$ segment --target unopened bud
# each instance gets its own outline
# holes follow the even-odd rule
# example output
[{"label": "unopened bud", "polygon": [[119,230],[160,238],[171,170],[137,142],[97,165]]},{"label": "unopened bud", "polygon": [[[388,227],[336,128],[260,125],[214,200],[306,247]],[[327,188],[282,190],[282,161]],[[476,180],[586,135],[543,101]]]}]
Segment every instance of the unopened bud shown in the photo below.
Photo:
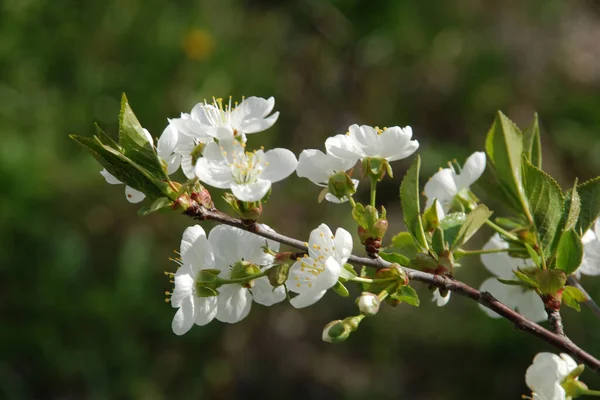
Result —
[{"label": "unopened bud", "polygon": [[336,320],[329,323],[324,327],[322,335],[322,340],[326,342],[335,343],[343,342],[348,338],[351,333],[350,327],[345,324],[342,320]]},{"label": "unopened bud", "polygon": [[172,203],[171,208],[176,211],[185,211],[189,209],[195,203],[193,199],[188,195],[186,194],[182,194],[184,195],[181,195]]},{"label": "unopened bud", "polygon": [[380,300],[378,296],[372,293],[368,292],[364,292],[357,298],[356,302],[361,313],[365,315],[370,316],[377,314],[379,310],[380,304]]},{"label": "unopened bud", "polygon": [[200,185],[197,185],[201,187],[199,191],[195,191],[189,196],[200,205],[208,209],[212,209],[214,208],[214,204],[211,197],[210,192],[204,187]]},{"label": "unopened bud", "polygon": [[287,281],[290,265],[285,263],[283,264],[277,265],[271,268],[267,272],[267,277],[270,283],[273,287],[277,287],[282,285]]},{"label": "unopened bud", "polygon": [[239,210],[239,214],[241,219],[251,221],[255,221],[261,216],[263,208],[261,201],[253,202],[247,202],[239,201],[238,204]]},{"label": "unopened bud", "polygon": [[329,177],[328,184],[328,192],[340,199],[346,197],[350,197],[357,191],[352,180],[349,175],[344,172],[338,172]]}]

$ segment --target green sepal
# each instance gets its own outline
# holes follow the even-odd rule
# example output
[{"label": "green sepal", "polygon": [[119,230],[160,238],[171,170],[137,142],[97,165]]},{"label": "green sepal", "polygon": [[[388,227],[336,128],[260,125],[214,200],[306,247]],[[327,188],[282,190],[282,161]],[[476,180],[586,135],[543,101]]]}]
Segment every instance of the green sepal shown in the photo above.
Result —
[{"label": "green sepal", "polygon": [[539,254],[533,248],[533,247],[526,243],[524,243],[524,245],[526,249],[530,259],[532,260],[537,267],[541,267],[542,261],[542,260]]},{"label": "green sepal", "polygon": [[206,286],[202,286],[198,285],[196,289],[196,295],[199,297],[212,297],[217,296],[219,295],[219,291]]},{"label": "green sepal", "polygon": [[356,277],[357,275],[357,273],[353,266],[350,264],[347,263],[343,265],[343,268],[347,271],[352,274],[352,276]]},{"label": "green sepal", "polygon": [[283,285],[286,281],[288,277],[290,266],[292,265],[285,263],[284,264],[280,264],[272,267],[268,270],[266,275],[272,287],[277,287]]},{"label": "green sepal", "polygon": [[569,275],[574,272],[581,264],[583,257],[584,248],[581,239],[574,229],[569,229],[571,230],[564,231],[560,239],[558,246],[556,260],[556,269],[564,271],[565,274]]},{"label": "green sepal", "polygon": [[484,205],[479,205],[467,215],[464,223],[460,228],[451,246],[451,250],[454,250],[461,246],[469,240],[485,223],[493,213]]},{"label": "green sepal", "polygon": [[529,289],[531,288],[531,285],[524,282],[520,280],[513,280],[498,278],[495,279],[498,281],[506,285],[515,286],[520,286]]},{"label": "green sepal", "polygon": [[539,285],[539,289],[542,295],[550,295],[555,296],[560,290],[564,288],[567,280],[567,275],[563,271],[557,270],[542,270],[536,269],[536,274],[535,278]]},{"label": "green sepal", "polygon": [[562,303],[574,309],[579,312],[580,311],[580,307],[579,303],[582,303],[588,301],[584,294],[577,288],[572,286],[565,286],[562,295]]},{"label": "green sepal", "polygon": [[337,281],[333,288],[332,288],[334,292],[343,297],[347,297],[349,296],[349,292],[347,288],[339,281]]},{"label": "green sepal", "polygon": [[400,188],[400,195],[401,205],[405,223],[417,246],[423,249],[428,249],[428,246],[423,227],[420,213],[419,186],[420,157],[418,154],[402,181]]},{"label": "green sepal", "polygon": [[413,306],[418,307],[420,304],[420,300],[416,291],[412,287],[408,286],[400,286],[395,293],[390,294],[390,298],[397,301]]}]

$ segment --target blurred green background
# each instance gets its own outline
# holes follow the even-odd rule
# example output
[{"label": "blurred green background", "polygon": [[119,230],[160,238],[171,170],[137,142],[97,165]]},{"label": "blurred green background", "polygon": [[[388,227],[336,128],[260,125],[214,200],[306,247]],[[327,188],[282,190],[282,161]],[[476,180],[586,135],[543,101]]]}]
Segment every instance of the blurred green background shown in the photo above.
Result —
[{"label": "blurred green background", "polygon": [[[176,267],[167,260],[179,246],[182,230],[193,222],[181,215],[136,216],[137,207],[126,202],[123,187],[106,185],[93,158],[68,138],[68,134],[92,135],[94,122],[116,133],[119,97],[125,91],[141,123],[158,137],[168,121],[206,97],[274,96],[281,117],[273,129],[251,137],[250,145],[284,146],[299,154],[303,148],[322,148],[325,137],[344,132],[351,123],[412,126],[424,160],[423,179],[452,158],[462,159],[479,149],[498,108],[524,127],[538,110],[542,123],[545,168],[567,188],[576,175],[583,181],[600,173],[600,3],[594,1],[518,0],[342,1],[186,1],[128,0],[82,1],[2,0],[0,8],[0,399],[234,399],[238,398],[385,399],[516,399],[527,391],[523,374],[536,352],[554,350],[503,321],[488,319],[473,302],[455,296],[443,310],[432,305],[428,289],[417,284],[423,303],[419,309],[386,307],[376,318],[366,320],[344,345],[321,343],[321,328],[328,322],[355,313],[355,304],[332,293],[313,307],[299,311],[284,303],[267,309],[255,304],[249,317],[236,325],[214,323],[177,338],[169,328],[175,311],[163,301],[170,284],[162,272]],[[355,231],[346,206],[316,203],[319,188],[294,176],[275,187],[263,220],[286,234],[303,238],[321,221]],[[568,334],[591,354],[600,355],[600,323],[586,310],[564,312]],[[397,175],[379,190],[394,230],[402,229],[397,188],[409,160],[393,164]],[[475,258],[456,274],[476,288],[489,275]],[[600,278],[582,279],[592,296],[600,300]],[[582,377],[593,388],[600,388],[600,379],[588,371]],[[471,246],[478,247],[492,234],[485,230]],[[364,184],[358,198],[369,197]]]}]

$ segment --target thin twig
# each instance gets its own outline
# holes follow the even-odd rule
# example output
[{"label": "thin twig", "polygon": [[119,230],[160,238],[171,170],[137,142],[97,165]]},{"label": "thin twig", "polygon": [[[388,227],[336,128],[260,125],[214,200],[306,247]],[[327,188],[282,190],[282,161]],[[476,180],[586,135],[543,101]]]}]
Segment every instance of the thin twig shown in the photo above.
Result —
[{"label": "thin twig", "polygon": [[[473,300],[495,312],[514,324],[516,328],[534,335],[552,345],[561,351],[568,353],[597,373],[600,373],[600,361],[579,347],[563,335],[552,332],[531,321],[496,299],[489,292],[482,292],[462,282],[446,276],[438,275],[403,267],[410,279],[450,291]],[[217,210],[210,210],[195,204],[183,213],[197,220],[210,220],[243,229],[254,233],[258,235],[298,249],[306,252],[308,249],[304,242],[280,234],[266,228],[262,225],[257,223],[243,223],[240,219],[234,218]],[[391,266],[392,264],[380,258],[370,258],[351,255],[347,261],[351,263],[379,269]]]}]

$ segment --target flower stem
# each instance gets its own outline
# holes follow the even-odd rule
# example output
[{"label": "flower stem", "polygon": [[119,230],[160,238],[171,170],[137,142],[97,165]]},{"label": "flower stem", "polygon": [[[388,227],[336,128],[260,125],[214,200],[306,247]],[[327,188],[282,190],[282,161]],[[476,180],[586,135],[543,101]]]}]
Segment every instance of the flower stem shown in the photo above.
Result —
[{"label": "flower stem", "polygon": [[378,294],[378,299],[379,297],[380,302],[384,300],[389,296],[390,291],[393,291],[396,287],[396,285],[398,284],[394,283],[385,288],[383,291]]},{"label": "flower stem", "polygon": [[377,206],[376,205],[376,195],[377,179],[376,177],[370,176],[370,181],[371,185],[370,192],[370,205],[373,207]]},{"label": "flower stem", "polygon": [[599,396],[600,396],[600,391],[596,390],[586,390],[581,392],[582,395]]},{"label": "flower stem", "polygon": [[348,198],[348,200],[353,209],[355,208],[356,204],[356,203],[351,196],[347,196]]},{"label": "flower stem", "polygon": [[511,233],[507,231],[493,222],[488,219],[485,223],[497,232],[505,236],[514,241],[521,241],[518,237]]},{"label": "flower stem", "polygon": [[485,254],[499,253],[503,252],[507,252],[511,249],[507,248],[500,248],[498,249],[494,249],[468,250],[464,250],[460,249],[456,252],[459,253],[461,257],[462,256],[478,255]]},{"label": "flower stem", "polygon": [[244,277],[229,279],[218,278],[217,283],[222,285],[226,284],[245,283],[246,283],[252,280],[265,276],[270,269],[271,268],[269,268],[257,274],[251,275]]},{"label": "flower stem", "polygon": [[354,277],[350,279],[350,281],[362,283],[373,284],[392,282],[398,281],[397,280],[397,278],[393,277],[386,278],[376,279],[361,277]]}]

